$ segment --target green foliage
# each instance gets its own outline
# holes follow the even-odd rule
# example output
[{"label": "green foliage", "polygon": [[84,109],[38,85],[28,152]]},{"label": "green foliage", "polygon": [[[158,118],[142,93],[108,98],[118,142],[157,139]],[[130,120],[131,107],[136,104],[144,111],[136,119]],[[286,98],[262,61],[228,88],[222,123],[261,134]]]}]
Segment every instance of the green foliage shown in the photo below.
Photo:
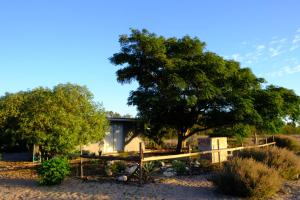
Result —
[{"label": "green foliage", "polygon": [[300,144],[296,139],[291,136],[281,135],[276,135],[274,138],[276,143],[276,147],[277,146],[281,148],[285,148],[296,153],[300,151]]},{"label": "green foliage", "polygon": [[296,126],[292,124],[287,124],[281,128],[280,133],[284,134],[293,135],[300,135],[300,127],[298,126]]},{"label": "green foliage", "polygon": [[0,141],[13,146],[17,143],[24,142],[28,145],[34,144],[39,145],[42,152],[42,156],[52,157],[53,155],[70,153],[74,150],[76,146],[94,141],[98,141],[103,138],[108,127],[108,122],[103,109],[100,105],[96,104],[92,101],[93,96],[87,88],[81,86],[69,84],[59,84],[52,89],[46,88],[37,88],[30,91],[7,94],[0,98]]},{"label": "green foliage", "polygon": [[107,117],[116,118],[121,118],[122,117],[121,114],[120,114],[116,112],[110,111],[106,111],[106,113]]},{"label": "green foliage", "polygon": [[129,114],[122,115],[116,112],[110,111],[106,111],[106,116],[112,118],[131,118],[133,117]]},{"label": "green foliage", "polygon": [[116,175],[117,174],[119,174],[125,171],[126,167],[126,162],[122,161],[117,161],[115,162],[111,165],[109,167],[112,173]]},{"label": "green foliage", "polygon": [[245,150],[238,153],[238,156],[242,158],[252,158],[257,161],[265,164],[271,168],[275,169],[284,179],[290,180],[297,179],[300,173],[300,158],[297,156],[292,152],[285,149],[278,148],[276,147],[271,147],[273,148],[263,149],[257,149]]},{"label": "green foliage", "polygon": [[67,159],[65,158],[59,157],[55,157],[47,161],[42,162],[41,166],[38,169],[38,174],[40,179],[39,182],[42,185],[54,185],[59,184],[63,181],[66,176],[70,174],[70,167]]},{"label": "green foliage", "polygon": [[248,137],[251,135],[252,131],[249,125],[240,124],[236,124],[231,127],[223,128],[218,128],[213,131],[214,132],[210,134],[210,136],[225,137],[232,137],[236,139],[237,141],[237,143],[241,144],[244,138]]},{"label": "green foliage", "polygon": [[1,152],[0,154],[0,161],[4,160],[3,159],[3,156]]},{"label": "green foliage", "polygon": [[[166,38],[147,31],[131,30],[131,35],[121,35],[119,41],[122,49],[110,58],[111,62],[122,67],[117,72],[117,80],[123,84],[137,81],[139,86],[136,90],[131,92],[127,104],[137,106],[138,114],[146,123],[146,134],[157,141],[172,130],[178,135],[178,146],[177,150],[181,150],[181,142],[196,133],[206,130],[231,128],[236,125],[251,125],[270,132],[277,131],[283,124],[283,119],[287,118],[293,121],[299,121],[300,107],[300,99],[293,91],[280,87],[270,86],[262,88],[263,79],[256,77],[249,68],[242,68],[239,63],[232,60],[226,60],[217,54],[205,50],[205,43],[196,38],[185,36],[181,38]],[[243,135],[248,133],[243,130],[237,134]]]},{"label": "green foliage", "polygon": [[147,162],[143,164],[143,180],[146,182],[152,180],[152,178],[153,174],[157,172],[160,168],[159,169],[160,165],[160,162],[156,161],[150,161],[152,162]]},{"label": "green foliage", "polygon": [[252,199],[266,199],[270,196],[277,192],[281,188],[282,181],[277,172],[273,169],[269,168],[263,164],[256,161],[252,159],[247,159],[235,158],[227,162],[225,164],[223,169],[219,171],[212,177],[212,181],[217,185],[219,190],[227,194],[240,196],[243,197],[249,197]]},{"label": "green foliage", "polygon": [[158,142],[156,142],[151,139],[149,140],[147,140],[146,147],[146,149],[160,149],[161,147],[162,146],[156,143]]},{"label": "green foliage", "polygon": [[199,158],[198,160],[197,158],[197,163],[193,163],[195,170],[194,168],[193,173],[204,173],[213,172],[221,169],[223,165],[212,163],[211,162],[210,160],[202,159],[204,158]]},{"label": "green foliage", "polygon": [[173,160],[172,163],[172,168],[176,171],[177,175],[185,175],[187,172],[187,166],[185,162],[178,160]]}]

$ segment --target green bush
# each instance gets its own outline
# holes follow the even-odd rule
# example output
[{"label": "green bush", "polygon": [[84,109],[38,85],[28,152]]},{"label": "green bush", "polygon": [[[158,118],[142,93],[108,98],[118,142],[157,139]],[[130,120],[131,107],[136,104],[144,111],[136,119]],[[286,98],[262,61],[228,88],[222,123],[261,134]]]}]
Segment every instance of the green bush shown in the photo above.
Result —
[{"label": "green bush", "polygon": [[185,162],[178,160],[173,160],[172,163],[172,168],[176,171],[177,175],[183,175],[187,173],[187,167],[185,163]]},{"label": "green bush", "polygon": [[212,180],[217,186],[219,190],[226,194],[239,196],[242,197],[249,197],[253,199],[264,199],[270,196],[279,190],[281,186],[282,181],[276,170],[269,168],[263,164],[251,159],[234,158],[227,162],[221,170],[217,172],[212,176]]},{"label": "green bush", "polygon": [[[217,165],[215,162],[214,164],[209,160],[205,160],[207,159],[199,158],[201,159],[197,159],[197,164],[194,163],[194,168],[193,173],[203,173],[212,172],[217,170],[221,170],[219,169],[222,168],[222,163],[221,166],[218,162]],[[196,164],[196,168],[195,166]]]},{"label": "green bush", "polygon": [[281,148],[287,148],[287,149],[296,153],[300,151],[300,144],[296,139],[291,136],[281,135],[279,135],[274,137],[276,143],[276,147],[277,146]]},{"label": "green bush", "polygon": [[273,168],[279,172],[279,173],[284,179],[291,180],[298,178],[298,176],[300,172],[300,158],[292,152],[285,149],[274,147],[268,147],[270,148],[262,149],[257,149],[245,150],[238,153],[238,156],[244,158],[252,158],[257,161],[265,164],[271,168]]},{"label": "green bush", "polygon": [[115,174],[119,174],[125,171],[126,167],[126,162],[122,161],[117,161],[115,162],[109,167],[112,173]]},{"label": "green bush", "polygon": [[143,174],[143,180],[146,182],[152,180],[152,176],[160,169],[160,163],[157,161],[150,161],[152,162],[148,162],[144,163],[143,167],[143,171],[142,176]]},{"label": "green bush", "polygon": [[59,184],[63,181],[66,176],[70,174],[70,167],[67,159],[65,158],[59,157],[55,157],[47,161],[42,162],[41,166],[39,167],[37,171],[40,179],[39,182],[42,185],[54,185]]}]

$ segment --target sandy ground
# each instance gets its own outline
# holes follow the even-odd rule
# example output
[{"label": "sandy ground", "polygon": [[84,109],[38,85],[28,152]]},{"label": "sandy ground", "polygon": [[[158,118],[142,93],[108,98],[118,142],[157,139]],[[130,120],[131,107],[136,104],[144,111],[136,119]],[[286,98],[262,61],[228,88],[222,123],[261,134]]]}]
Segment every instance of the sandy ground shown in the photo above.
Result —
[{"label": "sandy ground", "polygon": [[[189,199],[193,200],[210,199],[239,199],[219,194],[216,190],[212,183],[206,179],[204,175],[190,177],[186,176],[185,177],[165,178],[155,183],[147,184],[141,187],[130,184],[84,181],[72,178],[67,179],[59,186],[46,187],[44,186],[38,186],[36,174],[30,169],[23,169],[19,167],[15,167],[19,165],[3,166],[0,161],[0,200],[35,199],[79,199],[90,200],[94,199],[107,200],[139,199],[146,200],[166,200]],[[281,191],[277,195],[272,198],[273,200],[286,199],[300,199],[300,180],[297,181],[286,183]]]},{"label": "sandy ground", "polygon": [[6,200],[15,199],[101,199],[106,200],[113,199],[111,200],[132,199],[173,199],[233,199],[231,198],[217,194],[211,182],[207,181],[204,177],[198,176],[191,178],[186,177],[165,179],[159,183],[155,183],[147,184],[141,187],[134,185],[111,183],[87,182],[70,178],[65,181],[61,186],[45,187],[38,186],[34,178],[28,178],[16,177],[14,178],[5,176],[0,177],[0,199]]}]

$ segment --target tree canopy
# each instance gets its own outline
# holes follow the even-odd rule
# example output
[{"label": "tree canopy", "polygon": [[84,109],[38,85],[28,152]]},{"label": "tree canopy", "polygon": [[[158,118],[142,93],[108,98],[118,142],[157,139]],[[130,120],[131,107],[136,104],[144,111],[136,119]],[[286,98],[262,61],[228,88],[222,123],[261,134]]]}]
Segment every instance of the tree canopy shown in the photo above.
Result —
[{"label": "tree canopy", "polygon": [[119,41],[121,48],[120,52],[114,54],[110,59],[113,64],[122,66],[117,72],[117,80],[123,84],[137,81],[139,86],[135,91],[131,91],[127,104],[137,106],[139,116],[147,123],[150,136],[158,140],[169,130],[175,130],[178,134],[178,146],[176,150],[180,151],[182,141],[194,134],[206,130],[224,129],[246,126],[253,126],[259,129],[273,132],[277,130],[283,123],[287,119],[295,122],[299,120],[300,106],[300,99],[293,91],[281,87],[271,86],[263,88],[264,79],[256,77],[249,68],[242,68],[239,63],[233,60],[227,60],[205,48],[205,43],[196,38],[185,36],[181,38],[158,36],[146,30],[138,30],[132,29],[130,35],[121,35]]},{"label": "tree canopy", "polygon": [[29,145],[35,144],[40,145],[42,151],[50,155],[67,153],[73,151],[77,145],[86,144],[93,141],[98,141],[103,138],[109,126],[105,113],[101,105],[92,102],[93,96],[86,87],[70,84],[59,84],[52,89],[40,87],[29,91],[13,93],[8,93],[0,98],[0,143],[14,145],[21,142],[25,143]]},{"label": "tree canopy", "polygon": [[121,115],[120,113],[112,111],[106,111],[106,116],[110,118],[131,118],[133,117],[129,114]]}]

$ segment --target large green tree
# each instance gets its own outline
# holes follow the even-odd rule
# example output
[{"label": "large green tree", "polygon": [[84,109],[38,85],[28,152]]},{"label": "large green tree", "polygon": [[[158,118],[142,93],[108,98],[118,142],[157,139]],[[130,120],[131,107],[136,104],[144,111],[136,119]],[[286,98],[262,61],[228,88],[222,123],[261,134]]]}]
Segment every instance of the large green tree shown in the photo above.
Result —
[{"label": "large green tree", "polygon": [[[177,152],[181,150],[183,141],[194,134],[202,131],[247,126],[252,126],[262,129],[270,130],[278,127],[285,118],[299,121],[299,98],[293,91],[272,86],[262,90],[263,79],[256,77],[249,68],[242,68],[238,62],[231,60],[226,60],[220,56],[205,49],[205,43],[196,38],[185,36],[181,38],[166,38],[147,31],[131,30],[131,35],[121,35],[119,41],[122,49],[110,58],[111,63],[122,66],[117,72],[117,80],[123,84],[137,81],[139,86],[136,90],[131,92],[127,104],[137,106],[138,114],[147,124],[148,135],[158,140],[170,130],[176,131],[178,136]],[[290,95],[286,99],[285,94]],[[271,105],[280,106],[275,108]],[[267,107],[272,107],[271,111]]]},{"label": "large green tree", "polygon": [[52,156],[56,154],[64,154],[73,151],[76,146],[86,144],[90,142],[102,140],[109,126],[105,113],[101,105],[92,102],[93,96],[86,87],[70,84],[59,84],[52,89],[40,87],[26,92],[8,93],[0,98],[0,135],[2,143],[13,145],[17,143],[24,142],[29,145],[36,144],[40,146],[43,153]]}]

